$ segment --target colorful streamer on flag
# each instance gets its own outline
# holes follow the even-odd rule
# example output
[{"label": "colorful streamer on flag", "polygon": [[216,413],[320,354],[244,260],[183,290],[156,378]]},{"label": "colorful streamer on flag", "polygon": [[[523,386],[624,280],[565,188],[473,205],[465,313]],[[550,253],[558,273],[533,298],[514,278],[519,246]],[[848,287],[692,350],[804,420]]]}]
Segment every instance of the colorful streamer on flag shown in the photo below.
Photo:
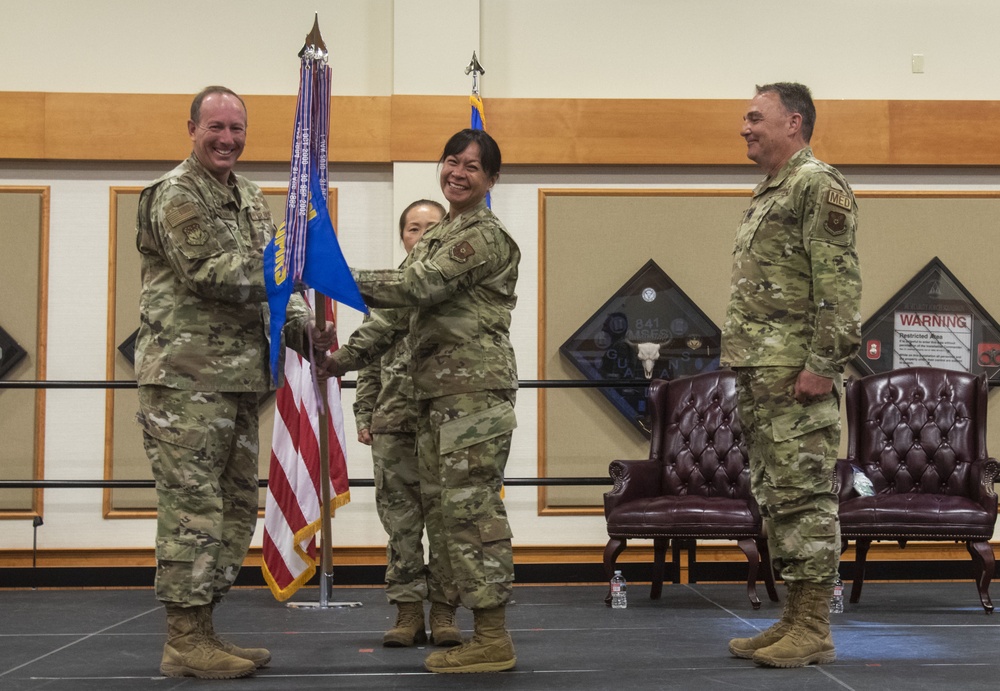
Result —
[{"label": "colorful streamer on flag", "polygon": [[[263,556],[263,575],[275,598],[280,601],[288,599],[315,574],[318,560],[315,537],[321,530],[319,429],[320,419],[309,362],[293,351],[287,350],[284,368],[286,383],[276,394],[274,427],[264,521]],[[345,452],[346,442],[338,379],[330,379],[327,384],[331,513],[350,501]],[[313,291],[308,291],[307,299],[312,305]]]},{"label": "colorful streamer on flag", "polygon": [[302,283],[341,303],[367,313],[367,309],[340,248],[326,206],[328,183],[328,144],[331,73],[325,54],[310,46],[302,54],[299,89],[293,134],[292,155],[285,220],[265,250],[264,269],[270,312],[270,364],[273,377],[277,382],[281,337],[288,301],[297,284]]}]

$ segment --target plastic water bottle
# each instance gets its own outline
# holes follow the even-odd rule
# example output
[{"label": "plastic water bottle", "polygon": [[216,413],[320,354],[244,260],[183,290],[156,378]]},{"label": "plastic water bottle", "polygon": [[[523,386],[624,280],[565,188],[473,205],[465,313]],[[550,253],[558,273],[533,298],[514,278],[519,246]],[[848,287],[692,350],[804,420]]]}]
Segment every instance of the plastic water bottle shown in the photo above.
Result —
[{"label": "plastic water bottle", "polygon": [[830,613],[835,614],[844,613],[843,592],[843,583],[841,577],[838,575],[834,585],[833,594],[830,600]]},{"label": "plastic water bottle", "polygon": [[627,583],[620,570],[616,570],[610,582],[611,590],[611,607],[614,609],[625,609],[627,606]]}]

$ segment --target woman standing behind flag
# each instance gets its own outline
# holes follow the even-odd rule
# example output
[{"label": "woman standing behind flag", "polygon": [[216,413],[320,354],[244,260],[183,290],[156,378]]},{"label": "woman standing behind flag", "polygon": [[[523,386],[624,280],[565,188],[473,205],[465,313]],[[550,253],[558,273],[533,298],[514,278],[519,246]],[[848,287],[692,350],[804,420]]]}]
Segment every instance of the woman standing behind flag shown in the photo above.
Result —
[{"label": "woman standing behind flag", "polygon": [[[509,331],[520,252],[511,236],[485,203],[485,196],[499,178],[501,155],[498,145],[486,131],[467,129],[455,134],[446,144],[440,160],[440,185],[451,208],[441,223],[428,231],[399,270],[355,270],[358,286],[369,305],[376,307],[411,307],[409,325],[413,383],[418,413],[417,436],[421,492],[430,547],[429,573],[441,583],[451,603],[472,609],[476,627],[472,639],[455,648],[430,654],[424,662],[428,670],[441,673],[500,671],[514,667],[516,660],[513,644],[505,624],[505,607],[512,593],[513,563],[510,528],[500,492],[516,419],[513,411],[518,375]],[[335,354],[324,366],[329,375],[338,376],[345,371]]]},{"label": "woman standing behind flag", "polygon": [[[461,643],[461,635],[455,623],[455,607],[449,603],[439,583],[427,574],[422,541],[425,522],[420,493],[419,471],[415,440],[417,421],[412,380],[409,373],[410,351],[405,333],[396,330],[397,336],[380,359],[359,371],[354,409],[360,443],[371,445],[374,470],[376,506],[380,520],[388,535],[387,547],[386,592],[388,600],[398,608],[396,623],[383,637],[383,646],[406,647],[426,642],[423,601],[431,600],[430,624],[432,643],[452,646]],[[351,336],[340,357],[350,359],[353,370],[373,356],[372,341],[391,329],[394,321],[406,326],[408,313],[405,309],[391,310],[375,310],[369,319]],[[428,229],[440,222],[445,213],[444,207],[436,201],[422,199],[409,204],[400,217],[398,234],[408,255]]]}]

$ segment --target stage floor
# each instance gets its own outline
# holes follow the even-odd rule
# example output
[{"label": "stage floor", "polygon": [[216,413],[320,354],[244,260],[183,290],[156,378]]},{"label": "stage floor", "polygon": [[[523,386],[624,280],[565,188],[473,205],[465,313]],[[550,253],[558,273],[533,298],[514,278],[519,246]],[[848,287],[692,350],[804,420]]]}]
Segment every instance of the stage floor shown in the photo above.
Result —
[{"label": "stage floor", "polygon": [[[274,655],[271,665],[248,679],[226,681],[162,678],[157,671],[164,640],[165,616],[150,590],[0,590],[0,690],[116,691],[243,688],[273,691],[315,689],[604,689],[758,689],[770,691],[995,689],[1000,679],[1000,617],[984,614],[972,581],[961,583],[866,583],[861,603],[845,605],[845,614],[832,616],[838,659],[834,664],[787,670],[766,669],[728,655],[728,638],[750,635],[770,625],[780,614],[782,604],[765,600],[761,610],[753,611],[740,584],[665,585],[661,600],[650,601],[648,585],[632,584],[627,610],[612,610],[603,604],[606,586],[517,586],[507,617],[518,655],[517,667],[508,672],[471,675],[433,675],[422,668],[428,648],[382,648],[381,636],[395,616],[378,588],[334,588],[335,601],[360,601],[362,607],[295,610],[275,601],[266,589],[237,588],[217,611],[216,629],[237,644],[268,646]],[[471,612],[461,610],[458,623],[467,632],[472,626]],[[305,601],[318,596],[315,588],[306,588],[293,599]]]}]

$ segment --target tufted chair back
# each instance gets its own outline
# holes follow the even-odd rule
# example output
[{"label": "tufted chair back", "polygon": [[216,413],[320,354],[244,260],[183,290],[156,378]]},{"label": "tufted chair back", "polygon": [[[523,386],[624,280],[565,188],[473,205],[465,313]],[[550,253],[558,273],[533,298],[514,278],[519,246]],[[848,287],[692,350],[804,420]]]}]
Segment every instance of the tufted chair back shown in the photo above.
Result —
[{"label": "tufted chair back", "polygon": [[[911,540],[964,541],[975,565],[975,579],[984,611],[993,611],[988,589],[995,572],[995,559],[990,543],[997,516],[997,499],[993,484],[1000,467],[986,452],[987,385],[985,376],[919,366],[849,380],[846,386],[848,443],[848,458],[838,460],[840,528],[844,549],[850,540],[855,540],[855,572],[850,601],[858,603],[863,585],[867,553],[873,540],[893,540],[904,546]],[[863,495],[853,488],[857,468],[873,483],[874,496]]]},{"label": "tufted chair back", "polygon": [[849,437],[848,457],[871,479],[876,493],[917,493],[972,496],[979,479],[976,469],[986,458],[986,430],[987,392],[985,379],[966,373],[930,368],[909,368],[847,381],[846,392]]},{"label": "tufted chair back", "polygon": [[661,493],[665,495],[689,495],[749,499],[750,491],[747,455],[736,405],[735,375],[729,369],[668,381],[658,380],[652,384],[649,395],[653,406],[653,419],[662,423],[658,426],[654,424],[654,438],[651,443],[651,460],[662,462]]},{"label": "tufted chair back", "polygon": [[638,460],[614,460],[608,467],[615,487],[604,495],[605,513],[609,538],[604,555],[605,571],[610,579],[618,556],[632,538],[654,540],[654,567],[651,597],[656,600],[662,591],[667,546],[672,546],[674,564],[680,573],[680,549],[688,549],[689,581],[693,583],[697,540],[735,540],[748,559],[747,595],[755,609],[760,606],[755,587],[759,566],[764,565],[764,578],[770,599],[778,600],[759,511],[750,491],[749,467],[737,406],[736,379],[732,370],[718,370],[672,380],[653,380],[647,393],[652,425],[649,458]]}]

